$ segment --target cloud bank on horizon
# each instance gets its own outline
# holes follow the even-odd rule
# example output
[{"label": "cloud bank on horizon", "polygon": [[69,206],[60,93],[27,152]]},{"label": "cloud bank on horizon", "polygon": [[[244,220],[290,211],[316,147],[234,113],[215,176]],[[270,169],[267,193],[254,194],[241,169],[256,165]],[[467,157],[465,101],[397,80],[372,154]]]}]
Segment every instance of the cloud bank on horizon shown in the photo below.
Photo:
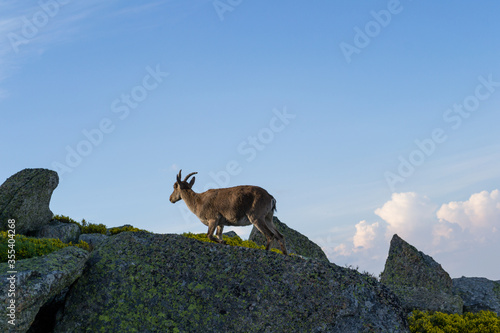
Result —
[{"label": "cloud bank on horizon", "polygon": [[390,240],[395,233],[421,251],[434,257],[449,272],[452,277],[467,276],[484,276],[481,270],[481,264],[470,266],[472,256],[477,256],[476,262],[487,266],[498,265],[494,262],[489,262],[483,258],[492,258],[492,254],[500,252],[500,231],[497,226],[500,219],[500,191],[496,189],[490,192],[486,191],[472,194],[467,201],[451,201],[440,206],[427,197],[414,192],[398,193],[393,193],[392,198],[373,212],[381,219],[373,222],[363,220],[355,225],[355,233],[349,241],[330,248],[326,239],[317,240],[332,261],[338,263],[345,261],[371,272],[382,271],[387,255]]}]

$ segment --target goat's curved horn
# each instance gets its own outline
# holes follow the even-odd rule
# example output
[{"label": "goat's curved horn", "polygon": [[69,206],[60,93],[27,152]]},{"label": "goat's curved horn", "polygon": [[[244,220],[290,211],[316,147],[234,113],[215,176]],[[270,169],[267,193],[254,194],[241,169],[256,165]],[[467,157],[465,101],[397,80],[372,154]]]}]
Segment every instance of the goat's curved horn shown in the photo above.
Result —
[{"label": "goat's curved horn", "polygon": [[182,168],[179,172],[179,174],[177,176],[177,182],[180,183],[181,181],[181,176]]},{"label": "goat's curved horn", "polygon": [[190,177],[195,174],[197,174],[197,172],[193,172],[189,174],[185,177],[184,182],[186,182],[189,178]]}]

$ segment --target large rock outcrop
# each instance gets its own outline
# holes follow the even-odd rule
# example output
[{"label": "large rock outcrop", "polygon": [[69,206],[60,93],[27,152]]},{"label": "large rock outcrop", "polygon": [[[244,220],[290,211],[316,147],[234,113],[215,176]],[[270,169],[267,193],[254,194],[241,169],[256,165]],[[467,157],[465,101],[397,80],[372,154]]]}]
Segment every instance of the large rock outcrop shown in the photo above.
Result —
[{"label": "large rock outcrop", "polygon": [[[301,255],[308,258],[312,258],[324,261],[329,262],[327,256],[317,244],[309,240],[306,236],[295,230],[290,228],[284,223],[280,221],[277,217],[273,217],[273,222],[277,230],[284,235],[285,240],[288,252]],[[259,245],[266,245],[267,241],[265,237],[254,225],[248,240],[253,241]],[[282,249],[277,241],[278,240],[273,240],[271,244],[271,248]]]},{"label": "large rock outcrop", "polygon": [[109,238],[92,253],[82,277],[73,285],[68,293],[62,319],[56,326],[55,332],[133,332],[378,332],[407,332],[406,314],[400,306],[398,299],[390,290],[372,278],[352,270],[317,260],[305,260],[299,257],[285,256],[273,252],[202,242],[177,235],[163,235],[140,232],[125,232]]},{"label": "large rock outcrop", "polygon": [[[0,332],[27,332],[42,306],[55,297],[61,294],[64,289],[69,287],[81,274],[89,254],[88,252],[82,249],[74,247],[67,247],[44,256],[21,260],[17,261],[15,267],[17,273],[13,274],[6,273],[10,270],[8,263],[0,263],[0,303],[3,309],[6,309],[11,300],[14,298],[16,309],[15,325],[10,325],[6,319],[7,317],[4,313],[0,322]],[[15,274],[15,297],[9,297],[8,289],[11,287],[8,278]]]},{"label": "large rock outcrop", "polygon": [[79,226],[73,223],[64,223],[56,220],[52,220],[49,224],[44,225],[33,234],[34,237],[41,238],[56,238],[60,240],[65,243],[74,242],[72,243],[77,243],[81,234]]},{"label": "large rock outcrop", "polygon": [[16,233],[21,234],[26,234],[37,230],[51,221],[53,214],[49,207],[51,196],[59,181],[58,174],[54,171],[43,169],[25,169],[9,177],[0,187],[0,230],[7,230],[7,223],[9,219],[15,219],[16,223]]},{"label": "large rock outcrop", "polygon": [[478,312],[483,310],[496,312],[500,317],[500,281],[494,281],[478,277],[462,277],[453,279],[453,292],[464,300],[464,312]]},{"label": "large rock outcrop", "polygon": [[461,298],[452,294],[452,280],[447,272],[431,257],[425,254],[406,242],[397,235],[394,235],[391,241],[388,258],[386,262],[384,270],[381,275],[381,282],[389,287],[401,300],[405,309],[409,312],[415,309],[422,310],[439,311],[449,313],[457,313],[461,314],[463,310],[463,302]]}]

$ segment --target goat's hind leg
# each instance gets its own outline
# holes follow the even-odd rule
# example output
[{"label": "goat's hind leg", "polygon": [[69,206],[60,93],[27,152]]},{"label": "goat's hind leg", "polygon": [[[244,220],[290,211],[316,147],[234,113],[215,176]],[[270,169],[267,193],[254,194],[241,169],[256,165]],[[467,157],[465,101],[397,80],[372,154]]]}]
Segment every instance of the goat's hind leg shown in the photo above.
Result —
[{"label": "goat's hind leg", "polygon": [[271,225],[272,229],[269,226],[266,220],[263,218],[260,219],[252,217],[249,217],[249,219],[256,228],[266,237],[267,241],[265,249],[268,251],[272,242],[273,238],[276,238],[280,243],[283,254],[287,254],[286,249],[286,247],[284,247],[284,243],[279,239],[283,239],[283,236],[275,229],[274,225]]},{"label": "goat's hind leg", "polygon": [[275,231],[278,236],[277,238],[275,235],[275,238],[279,241],[281,249],[281,250],[285,256],[286,255],[288,254],[287,252],[285,240],[283,235],[276,229],[275,230]]},{"label": "goat's hind leg", "polygon": [[272,211],[270,214],[266,215],[266,226],[270,229],[272,234],[275,239],[277,239],[280,244],[281,250],[285,256],[287,253],[286,245],[284,237],[277,229],[273,222],[273,216]]},{"label": "goat's hind leg", "polygon": [[272,235],[271,231],[267,228],[264,222],[259,219],[252,216],[247,216],[249,220],[260,232],[265,238],[266,236],[267,241],[265,249],[269,251],[270,244],[272,240]]}]

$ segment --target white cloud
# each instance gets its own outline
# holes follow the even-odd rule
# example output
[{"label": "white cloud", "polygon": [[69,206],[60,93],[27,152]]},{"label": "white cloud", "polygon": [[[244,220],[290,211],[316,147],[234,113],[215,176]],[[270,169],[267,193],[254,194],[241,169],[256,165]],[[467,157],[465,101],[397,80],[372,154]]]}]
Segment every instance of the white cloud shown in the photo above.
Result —
[{"label": "white cloud", "polygon": [[388,251],[389,243],[384,239],[385,223],[377,222],[370,224],[365,221],[360,221],[356,226],[356,232],[353,238],[346,241],[332,248],[322,248],[325,252],[331,261],[341,266],[348,266],[359,267],[361,271],[365,271],[375,273],[382,271]]},{"label": "white cloud", "polygon": [[382,207],[375,210],[375,214],[379,216],[387,222],[386,238],[391,238],[393,234],[397,234],[401,237],[409,241],[415,240],[430,235],[432,226],[437,221],[435,214],[437,207],[428,197],[411,192],[405,193],[393,193],[391,200],[385,203]]},{"label": "white cloud", "polygon": [[385,203],[382,207],[375,210],[375,214],[384,220],[371,223],[363,220],[355,225],[355,232],[353,237],[346,240],[339,245],[324,249],[331,260],[341,265],[346,264],[358,266],[363,270],[374,272],[382,270],[387,256],[390,240],[395,232],[407,241],[419,247],[423,247],[432,241],[432,226],[438,221],[435,215],[438,206],[428,198],[414,193],[394,193],[391,199]]},{"label": "white cloud", "polygon": [[365,249],[373,248],[374,244],[374,241],[377,236],[377,233],[379,228],[379,224],[380,223],[376,222],[372,224],[369,224],[364,220],[356,224],[356,233],[353,238],[353,244],[355,248],[361,247]]},{"label": "white cloud", "polygon": [[453,227],[448,223],[440,223],[436,225],[435,225],[433,229],[434,242],[432,243],[436,244],[439,242],[440,238],[450,239],[454,231]]},{"label": "white cloud", "polygon": [[413,192],[403,193],[394,193],[389,201],[373,212],[384,220],[371,223],[363,220],[356,224],[354,234],[351,239],[347,234],[346,240],[324,249],[331,260],[340,265],[349,264],[374,273],[380,272],[383,268],[387,255],[390,238],[396,233],[405,240],[425,253],[434,256],[453,277],[464,276],[484,276],[494,279],[499,279],[500,270],[495,271],[491,263],[494,255],[500,251],[500,193],[498,189],[491,192],[485,191],[473,194],[467,201],[445,203],[440,207],[427,197]]},{"label": "white cloud", "polygon": [[348,247],[344,242],[333,249],[333,254],[336,256],[348,256],[352,254],[352,249],[348,248]]},{"label": "white cloud", "polygon": [[498,189],[491,192],[484,191],[471,195],[468,201],[456,202],[451,202],[447,204],[443,204],[437,213],[437,216],[440,220],[458,224],[462,230],[466,230],[477,235],[483,234],[491,232],[493,233],[497,232],[500,226],[500,193]]}]

